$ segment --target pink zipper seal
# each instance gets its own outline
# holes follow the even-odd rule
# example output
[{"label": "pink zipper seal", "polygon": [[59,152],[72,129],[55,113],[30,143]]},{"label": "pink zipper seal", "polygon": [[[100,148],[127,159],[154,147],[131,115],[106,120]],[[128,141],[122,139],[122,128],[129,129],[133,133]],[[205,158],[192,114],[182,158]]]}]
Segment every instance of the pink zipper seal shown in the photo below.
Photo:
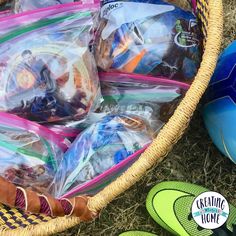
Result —
[{"label": "pink zipper seal", "polygon": [[100,81],[113,82],[118,82],[122,83],[122,80],[111,80],[108,76],[116,77],[117,76],[127,77],[131,78],[139,80],[137,81],[141,81],[145,82],[146,81],[164,85],[168,85],[177,86],[183,89],[187,90],[189,89],[191,85],[186,83],[174,80],[171,80],[165,77],[154,77],[146,75],[136,74],[121,73],[115,72],[100,72],[99,75]]},{"label": "pink zipper seal", "polygon": [[4,10],[6,11],[1,11],[0,14],[0,18],[3,18],[9,16],[13,14],[11,10]]},{"label": "pink zipper seal", "polygon": [[107,176],[112,174],[114,172],[126,167],[126,165],[136,158],[136,157],[140,155],[146,150],[149,145],[149,144],[137,151],[124,160],[119,163],[108,170],[99,175],[86,183],[72,189],[72,190],[65,194],[61,197],[58,199],[67,198],[68,198],[75,195],[76,194],[83,191],[88,188],[91,187],[99,182]]},{"label": "pink zipper seal", "polygon": [[[15,27],[21,24],[30,23],[36,22],[37,21],[43,18],[53,16],[60,13],[77,11],[82,9],[91,11],[97,9],[99,9],[99,5],[98,3],[94,4],[82,4],[82,2],[73,2],[75,3],[70,3],[57,5],[48,7],[46,8],[42,8],[30,11],[23,12],[18,14],[15,14],[8,16],[0,18],[0,29],[2,30],[7,29],[10,27]],[[32,16],[32,18],[29,17]]]}]

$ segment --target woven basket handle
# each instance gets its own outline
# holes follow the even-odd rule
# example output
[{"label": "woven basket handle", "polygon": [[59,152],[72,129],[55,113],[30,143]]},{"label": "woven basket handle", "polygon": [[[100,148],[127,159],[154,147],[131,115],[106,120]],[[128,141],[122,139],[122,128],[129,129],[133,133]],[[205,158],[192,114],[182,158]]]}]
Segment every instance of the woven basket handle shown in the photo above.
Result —
[{"label": "woven basket handle", "polygon": [[88,201],[89,197],[87,196],[81,196],[73,198],[67,199],[66,198],[58,200],[49,195],[41,195],[29,190],[24,189],[20,187],[17,187],[13,184],[7,181],[2,177],[0,175],[0,202],[4,204],[9,206],[18,208],[24,211],[36,214],[43,214],[54,217],[63,216],[74,216],[78,217],[83,221],[88,221],[92,220],[97,217],[98,214],[90,211],[87,206]]}]

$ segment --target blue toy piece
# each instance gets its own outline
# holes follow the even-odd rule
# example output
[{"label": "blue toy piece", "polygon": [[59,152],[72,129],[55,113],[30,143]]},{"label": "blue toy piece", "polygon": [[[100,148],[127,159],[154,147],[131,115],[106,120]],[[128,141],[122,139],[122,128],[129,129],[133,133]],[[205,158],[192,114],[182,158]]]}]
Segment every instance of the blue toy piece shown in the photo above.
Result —
[{"label": "blue toy piece", "polygon": [[207,90],[204,102],[203,115],[205,124],[212,139],[214,143],[224,155],[228,157],[236,164],[236,127],[235,123],[236,117],[236,41],[234,41],[221,55],[218,61],[217,67]]}]

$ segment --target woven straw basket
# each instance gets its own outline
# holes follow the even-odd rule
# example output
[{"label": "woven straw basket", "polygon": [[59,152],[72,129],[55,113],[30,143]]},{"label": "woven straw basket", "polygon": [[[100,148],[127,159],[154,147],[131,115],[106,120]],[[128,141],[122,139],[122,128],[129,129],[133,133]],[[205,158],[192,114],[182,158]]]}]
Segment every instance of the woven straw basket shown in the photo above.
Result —
[{"label": "woven straw basket", "polygon": [[[200,69],[191,87],[171,118],[161,131],[157,137],[141,157],[120,177],[103,190],[96,195],[90,198],[84,197],[80,197],[69,200],[73,208],[76,212],[75,216],[68,216],[52,218],[41,214],[28,214],[24,212],[24,209],[37,213],[38,207],[36,206],[39,201],[37,193],[23,191],[26,203],[23,210],[19,210],[13,207],[16,205],[16,194],[17,188],[3,179],[0,179],[0,202],[4,204],[0,204],[0,236],[11,235],[16,236],[25,235],[48,235],[63,231],[80,223],[81,220],[88,220],[96,217],[97,213],[115,198],[130,187],[142,177],[146,171],[156,164],[162,161],[174,145],[180,138],[186,129],[194,111],[207,86],[211,76],[215,68],[218,55],[220,50],[223,27],[223,13],[222,0],[197,0],[197,8],[198,16],[202,23],[202,31],[205,38],[204,47],[205,48]],[[55,199],[49,198],[47,200],[53,213],[54,207],[59,204]],[[64,215],[57,212],[53,215]]]}]

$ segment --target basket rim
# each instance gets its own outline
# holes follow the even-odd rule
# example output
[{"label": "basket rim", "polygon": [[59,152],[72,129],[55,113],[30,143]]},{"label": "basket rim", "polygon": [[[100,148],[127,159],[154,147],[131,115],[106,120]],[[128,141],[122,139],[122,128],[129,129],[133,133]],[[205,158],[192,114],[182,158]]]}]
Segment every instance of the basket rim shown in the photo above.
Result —
[{"label": "basket rim", "polygon": [[[223,29],[223,11],[222,0],[208,0],[208,6],[209,14],[207,32],[207,36],[205,44],[205,50],[202,59],[201,65],[195,78],[190,88],[170,119],[168,123],[164,126],[150,146],[147,149],[140,157],[126,172],[97,194],[89,199],[88,206],[92,212],[98,212],[108,205],[107,204],[138,181],[145,173],[149,169],[155,164],[160,163],[168,153],[176,142],[179,140],[187,127],[190,120],[202,96],[206,89],[215,68],[220,49]],[[47,222],[36,225],[31,225],[24,228],[14,229],[16,230],[8,229],[0,234],[2,235],[12,236],[19,235],[49,235],[55,233],[61,232],[80,223],[80,219],[76,217],[63,217],[50,220]]]}]

